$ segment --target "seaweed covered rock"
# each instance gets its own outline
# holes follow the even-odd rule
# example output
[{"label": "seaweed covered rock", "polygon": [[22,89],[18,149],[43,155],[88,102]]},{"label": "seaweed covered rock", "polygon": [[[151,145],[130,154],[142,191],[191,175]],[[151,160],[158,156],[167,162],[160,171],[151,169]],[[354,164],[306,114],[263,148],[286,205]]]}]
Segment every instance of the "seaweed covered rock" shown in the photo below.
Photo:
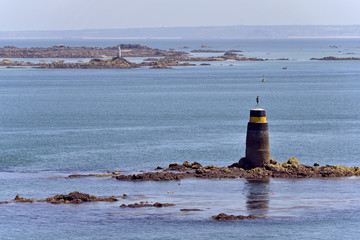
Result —
[{"label": "seaweed covered rock", "polygon": [[235,163],[227,167],[219,167],[212,165],[203,167],[200,163],[196,162],[190,163],[186,161],[182,165],[175,163],[170,164],[168,168],[160,172],[149,172],[140,174],[126,175],[120,175],[115,178],[124,181],[138,180],[141,181],[159,181],[180,180],[186,178],[199,178],[208,179],[237,178],[260,179],[271,178],[310,178],[333,177],[339,177],[360,176],[360,167],[331,166],[327,165],[322,167],[316,167],[300,164],[298,159],[292,157],[283,163],[278,162],[274,159],[270,159],[269,163],[264,165],[264,167],[250,168],[246,165],[246,158],[242,158],[239,163]]},{"label": "seaweed covered rock", "polygon": [[163,172],[162,172],[149,172],[140,174],[124,175],[120,175],[116,177],[117,180],[124,181],[165,181],[176,180],[180,180],[186,177],[186,174],[184,173]]},{"label": "seaweed covered rock", "polygon": [[35,201],[33,199],[29,199],[20,197],[20,195],[15,195],[17,196],[13,199],[17,202],[27,202],[32,203]]},{"label": "seaweed covered rock", "polygon": [[54,204],[59,204],[64,203],[68,204],[71,203],[76,204],[80,204],[84,202],[88,202],[105,201],[112,202],[117,201],[119,200],[113,197],[106,198],[102,198],[95,196],[83,193],[78,192],[77,190],[66,195],[60,194],[50,197],[46,199],[46,202]]}]

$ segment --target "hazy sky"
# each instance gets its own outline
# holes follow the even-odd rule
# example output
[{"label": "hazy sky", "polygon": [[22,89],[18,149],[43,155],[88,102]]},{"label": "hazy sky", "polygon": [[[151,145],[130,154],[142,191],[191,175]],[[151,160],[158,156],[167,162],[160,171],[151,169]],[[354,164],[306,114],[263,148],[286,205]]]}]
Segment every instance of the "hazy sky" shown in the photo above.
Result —
[{"label": "hazy sky", "polygon": [[159,27],[192,26],[218,26],[241,25],[320,25],[347,25],[360,24],[360,0],[0,0],[0,31],[23,30],[56,30],[79,29],[120,28]]}]

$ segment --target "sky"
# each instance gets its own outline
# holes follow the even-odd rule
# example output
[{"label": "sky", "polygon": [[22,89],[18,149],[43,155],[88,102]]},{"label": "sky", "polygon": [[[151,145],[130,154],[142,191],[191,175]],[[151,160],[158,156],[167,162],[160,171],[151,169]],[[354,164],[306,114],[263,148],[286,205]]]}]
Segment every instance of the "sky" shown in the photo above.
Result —
[{"label": "sky", "polygon": [[204,26],[264,25],[355,25],[360,24],[360,0],[0,0],[0,31],[60,30],[99,29],[158,27]]}]

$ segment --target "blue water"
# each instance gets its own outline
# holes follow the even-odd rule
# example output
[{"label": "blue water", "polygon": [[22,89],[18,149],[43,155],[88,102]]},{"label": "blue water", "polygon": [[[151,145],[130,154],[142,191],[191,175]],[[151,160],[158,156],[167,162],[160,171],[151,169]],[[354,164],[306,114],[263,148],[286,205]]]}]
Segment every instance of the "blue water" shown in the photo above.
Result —
[{"label": "blue water", "polygon": [[[134,69],[126,70],[72,70],[14,69],[0,68],[0,201],[12,200],[16,194],[29,198],[42,199],[60,193],[68,193],[75,190],[96,195],[121,197],[118,203],[93,203],[77,205],[50,205],[45,203],[0,205],[0,239],[52,239],[56,236],[77,239],[183,239],[187,238],[208,239],[250,238],[255,239],[356,239],[359,233],[360,178],[312,180],[285,180],[273,179],[268,183],[253,183],[243,179],[229,180],[198,180],[190,179],[179,182],[119,182],[109,178],[65,179],[67,175],[77,173],[102,173],[108,170],[120,170],[128,173],[143,170],[149,171],[158,166],[167,166],[170,162],[197,161],[204,165],[228,166],[244,156],[246,128],[250,109],[256,106],[255,98],[260,95],[260,106],[266,109],[270,132],[271,157],[282,162],[293,156],[305,164],[360,166],[359,157],[360,135],[360,70],[358,61],[308,61],[312,57],[335,55],[349,51],[360,54],[360,43],[356,40],[257,40],[192,42],[180,41],[148,41],[146,45],[165,49],[187,45],[198,50],[203,43],[218,49],[243,49],[246,56],[290,57],[292,61],[248,62],[216,62],[209,66],[182,67],[166,70]],[[176,207],[161,209],[120,209],[118,205],[143,201],[175,202]],[[222,212],[238,215],[254,214],[269,217],[262,220],[226,222],[216,222],[209,217]],[[73,42],[73,46],[110,46],[117,43],[110,41]],[[15,41],[12,45],[2,39],[1,45],[36,46],[30,41]],[[180,208],[200,208],[203,212],[181,212]],[[50,41],[38,43],[42,46],[51,46],[60,43]],[[341,49],[331,49],[329,45],[339,45]],[[126,200],[121,198],[123,193],[130,195]],[[264,74],[266,83],[260,82]]]}]

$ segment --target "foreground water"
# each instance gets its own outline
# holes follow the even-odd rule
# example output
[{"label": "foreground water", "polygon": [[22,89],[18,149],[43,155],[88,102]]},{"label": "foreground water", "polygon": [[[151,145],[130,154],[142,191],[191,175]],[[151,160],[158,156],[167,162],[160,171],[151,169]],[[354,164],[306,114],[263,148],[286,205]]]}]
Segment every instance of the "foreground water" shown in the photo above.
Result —
[{"label": "foreground water", "polygon": [[[110,179],[63,179],[70,174],[118,170],[129,172],[154,169],[158,165],[165,166],[171,162],[197,161],[205,165],[227,166],[244,156],[246,127],[250,108],[254,108],[256,96],[260,95],[260,105],[266,109],[270,128],[271,156],[282,162],[294,155],[303,163],[311,165],[315,162],[334,165],[359,166],[360,144],[359,134],[360,70],[356,61],[327,62],[307,60],[315,51],[306,40],[297,47],[305,52],[291,51],[293,43],[284,46],[271,42],[268,47],[262,44],[253,47],[252,54],[292,55],[299,58],[288,62],[221,62],[206,66],[187,67],[165,70],[134,69],[130,70],[74,70],[0,69],[0,201],[12,200],[16,194],[31,198],[42,199],[60,193],[68,193],[75,190],[95,195],[120,197],[119,203],[93,203],[77,205],[50,205],[45,203],[0,205],[0,239],[50,239],[56,236],[78,239],[107,239],[112,238],[139,239],[182,239],[186,238],[213,239],[245,238],[262,239],[337,239],[341,238],[355,239],[359,233],[359,178],[315,180],[272,180],[268,183],[254,183],[243,179],[231,180],[186,180],[179,182],[121,182]],[[254,214],[269,217],[265,220],[225,222],[216,222],[209,217],[220,212],[238,215]],[[162,209],[120,209],[118,205],[142,201],[155,201],[175,203],[177,207]],[[202,212],[181,212],[180,208],[200,208]],[[326,40],[321,47],[327,51],[330,44]],[[229,50],[234,46],[222,41],[219,46],[227,45]],[[356,50],[356,40],[347,47]],[[120,198],[124,192],[130,196],[125,199]],[[346,47],[347,41],[335,44]],[[265,84],[260,81],[264,73],[266,80]],[[177,45],[192,45],[185,42]],[[322,50],[315,53],[321,56]]]}]

